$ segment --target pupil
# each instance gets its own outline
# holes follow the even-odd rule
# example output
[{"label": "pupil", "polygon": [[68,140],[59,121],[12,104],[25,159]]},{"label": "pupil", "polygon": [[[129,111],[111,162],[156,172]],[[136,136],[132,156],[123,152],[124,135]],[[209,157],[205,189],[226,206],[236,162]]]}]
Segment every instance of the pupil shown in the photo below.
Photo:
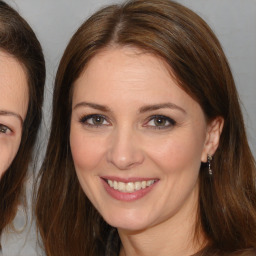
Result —
[{"label": "pupil", "polygon": [[103,122],[102,117],[99,116],[94,118],[94,123],[97,124],[101,124]]},{"label": "pupil", "polygon": [[155,121],[155,125],[157,126],[161,126],[165,125],[166,121],[165,119],[161,118],[156,118]]},{"label": "pupil", "polygon": [[6,133],[6,129],[7,130],[5,127],[1,127],[0,130],[1,133]]}]

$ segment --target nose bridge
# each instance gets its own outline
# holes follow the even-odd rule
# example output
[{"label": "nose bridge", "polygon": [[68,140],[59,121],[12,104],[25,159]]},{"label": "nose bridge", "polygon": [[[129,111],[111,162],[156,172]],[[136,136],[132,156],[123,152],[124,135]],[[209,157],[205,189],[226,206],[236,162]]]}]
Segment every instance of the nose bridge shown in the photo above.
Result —
[{"label": "nose bridge", "polygon": [[110,162],[118,168],[118,169],[123,170],[129,169],[143,162],[143,153],[138,142],[138,137],[136,131],[127,125],[122,125],[124,126],[118,127],[113,131],[113,132],[111,136],[111,141],[110,146],[107,157],[109,162]]}]

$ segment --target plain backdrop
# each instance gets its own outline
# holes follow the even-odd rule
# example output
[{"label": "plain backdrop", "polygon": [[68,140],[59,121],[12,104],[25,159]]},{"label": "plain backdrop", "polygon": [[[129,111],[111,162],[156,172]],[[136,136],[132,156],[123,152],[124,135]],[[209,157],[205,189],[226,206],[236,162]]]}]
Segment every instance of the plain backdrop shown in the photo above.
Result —
[{"label": "plain backdrop", "polygon": [[[255,157],[256,155],[256,58],[256,0],[178,0],[176,1],[183,4],[195,11],[209,24],[218,37],[223,47],[231,66],[240,96],[250,144]],[[121,2],[123,1],[99,0],[6,0],[9,4],[19,11],[22,16],[27,20],[34,30],[38,37],[42,45],[45,56],[47,68],[47,73],[46,88],[44,110],[44,118],[38,142],[41,147],[39,159],[43,158],[44,150],[49,133],[51,113],[52,89],[55,75],[59,61],[66,46],[70,38],[82,22],[91,14],[100,7],[107,4]],[[13,256],[20,255],[25,256],[40,255],[40,250],[36,248],[36,236],[33,224],[31,228],[27,227],[19,235],[9,234],[4,236],[4,256]],[[24,215],[22,210],[20,210],[15,221],[15,225],[19,228],[23,227],[24,221]],[[31,188],[31,181],[27,186]]]}]

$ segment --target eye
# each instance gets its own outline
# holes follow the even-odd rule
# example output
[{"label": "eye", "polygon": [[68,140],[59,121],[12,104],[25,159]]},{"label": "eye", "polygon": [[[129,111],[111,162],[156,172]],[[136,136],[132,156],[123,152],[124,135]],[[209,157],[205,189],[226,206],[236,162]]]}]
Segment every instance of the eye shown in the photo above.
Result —
[{"label": "eye", "polygon": [[7,135],[11,133],[12,132],[10,128],[2,124],[0,124],[0,133],[7,134]]},{"label": "eye", "polygon": [[177,123],[174,120],[168,117],[161,115],[156,115],[149,118],[151,119],[147,122],[146,126],[150,126],[151,128],[155,128],[162,129],[171,127],[175,125]]},{"label": "eye", "polygon": [[98,127],[101,126],[105,125],[105,126],[109,125],[109,122],[107,121],[105,116],[96,114],[91,115],[83,116],[84,117],[80,118],[80,122],[85,125]]}]

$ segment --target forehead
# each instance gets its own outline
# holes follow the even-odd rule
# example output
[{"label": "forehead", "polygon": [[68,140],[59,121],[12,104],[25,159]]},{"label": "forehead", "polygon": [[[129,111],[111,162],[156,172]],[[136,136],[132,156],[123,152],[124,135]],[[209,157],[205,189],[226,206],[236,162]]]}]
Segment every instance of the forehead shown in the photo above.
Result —
[{"label": "forehead", "polygon": [[0,50],[0,111],[9,111],[19,114],[23,119],[25,118],[27,109],[29,96],[29,92],[27,78],[25,70],[21,63],[12,56]]},{"label": "forehead", "polygon": [[130,96],[134,98],[140,94],[153,93],[155,97],[170,94],[176,94],[176,97],[186,94],[189,97],[178,85],[176,80],[174,77],[168,64],[159,57],[150,53],[144,52],[136,48],[126,47],[121,47],[119,48],[109,48],[105,49],[92,58],[77,81],[74,84],[74,94],[75,98],[81,98],[89,96],[93,97],[106,94],[106,101],[110,96],[110,92],[114,93],[113,95],[120,97],[125,96],[126,98]]}]

